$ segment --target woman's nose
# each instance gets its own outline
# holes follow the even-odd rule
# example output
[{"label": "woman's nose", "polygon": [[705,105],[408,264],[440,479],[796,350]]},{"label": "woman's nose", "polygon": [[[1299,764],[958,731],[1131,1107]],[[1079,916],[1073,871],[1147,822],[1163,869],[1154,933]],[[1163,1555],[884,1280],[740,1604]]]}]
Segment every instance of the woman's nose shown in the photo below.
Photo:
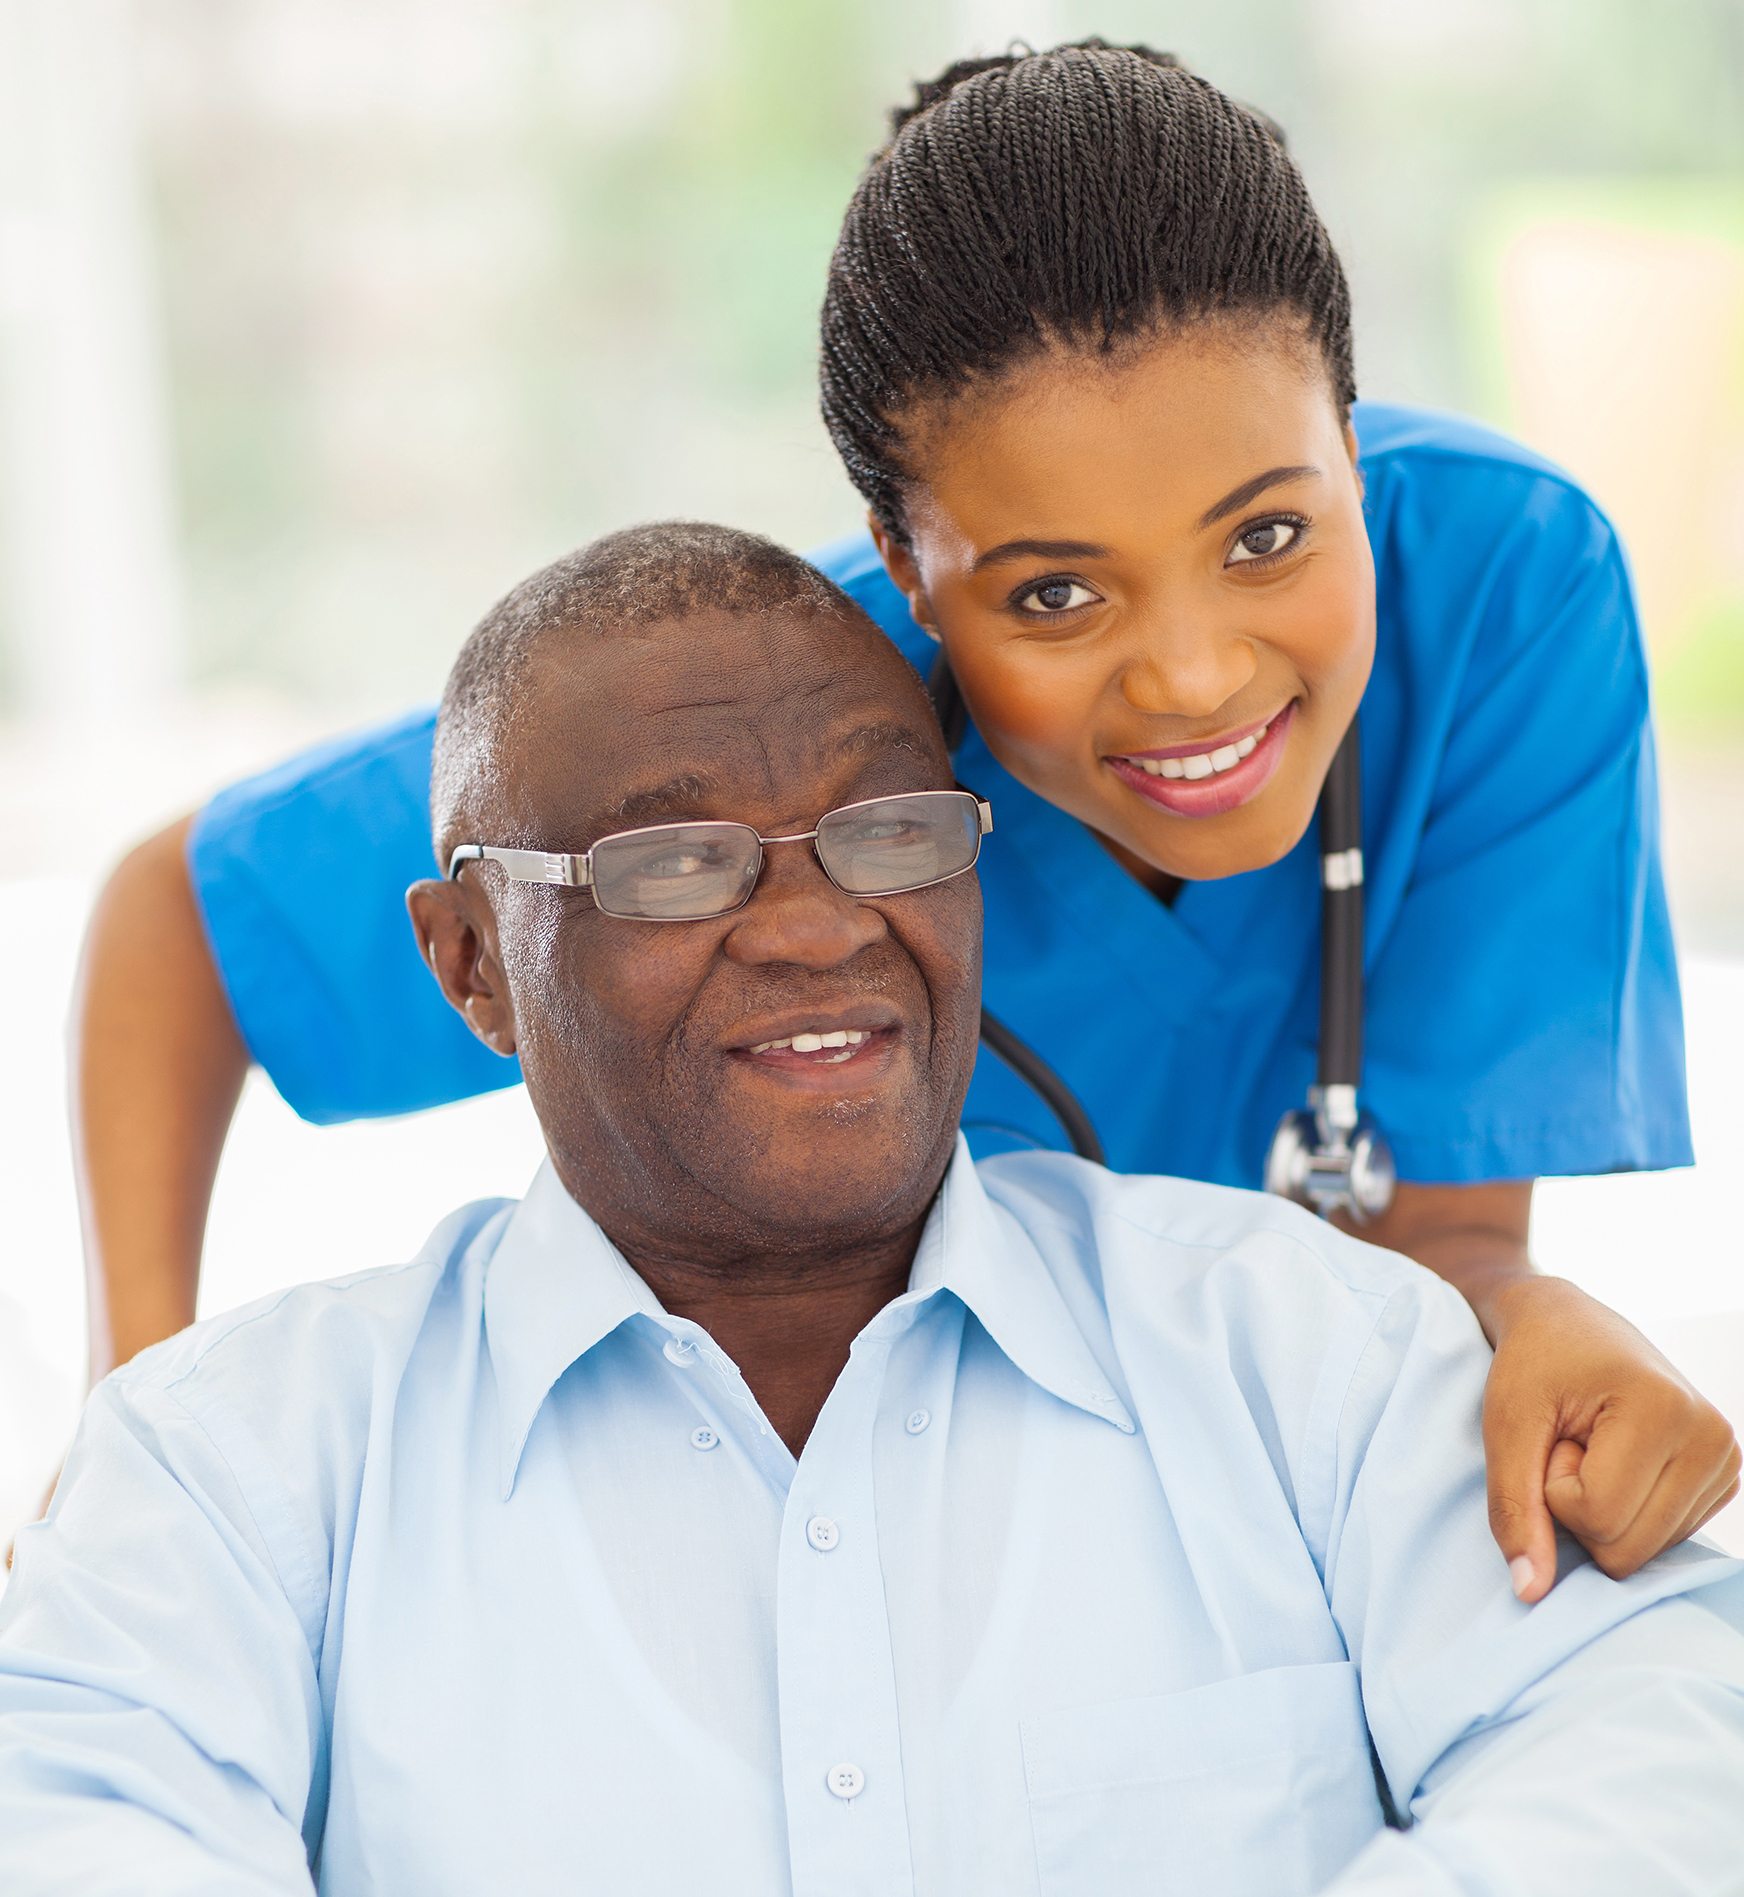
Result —
[{"label": "woman's nose", "polygon": [[1210,717],[1250,683],[1258,668],[1253,644],[1245,638],[1172,629],[1140,640],[1124,657],[1117,683],[1129,707],[1143,714],[1196,718]]},{"label": "woman's nose", "polygon": [[874,908],[838,889],[825,875],[810,843],[766,845],[762,872],[748,904],[736,914],[723,946],[729,958],[748,966],[788,964],[817,970],[841,965],[882,936],[887,928],[883,916]]}]

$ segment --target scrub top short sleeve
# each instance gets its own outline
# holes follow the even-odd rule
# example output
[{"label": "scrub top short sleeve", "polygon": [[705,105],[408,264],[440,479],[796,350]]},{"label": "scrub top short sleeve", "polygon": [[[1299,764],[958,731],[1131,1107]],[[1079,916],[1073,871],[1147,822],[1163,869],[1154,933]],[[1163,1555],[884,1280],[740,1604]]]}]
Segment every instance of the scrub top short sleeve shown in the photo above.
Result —
[{"label": "scrub top short sleeve", "polygon": [[210,945],[247,1048],[298,1114],[318,1124],[414,1111],[511,1084],[520,1079],[518,1062],[499,1057],[477,1040],[447,1003],[419,954],[403,901],[408,884],[435,874],[429,816],[430,763],[435,711],[426,708],[393,723],[332,742],[222,792],[198,814],[190,835],[187,859]]},{"label": "scrub top short sleeve", "polygon": [[[1442,652],[1464,675],[1441,720],[1404,746],[1393,729],[1364,734],[1378,797],[1393,804],[1393,822],[1374,815],[1370,848],[1378,880],[1368,946],[1366,1087],[1406,1179],[1449,1183],[1672,1166],[1691,1160],[1678,981],[1659,858],[1656,776],[1645,664],[1629,573],[1614,532],[1585,496],[1561,479],[1525,469],[1490,484],[1497,509],[1479,596],[1449,623],[1473,622],[1462,651]],[[1395,666],[1379,681],[1385,693],[1423,685]]]}]

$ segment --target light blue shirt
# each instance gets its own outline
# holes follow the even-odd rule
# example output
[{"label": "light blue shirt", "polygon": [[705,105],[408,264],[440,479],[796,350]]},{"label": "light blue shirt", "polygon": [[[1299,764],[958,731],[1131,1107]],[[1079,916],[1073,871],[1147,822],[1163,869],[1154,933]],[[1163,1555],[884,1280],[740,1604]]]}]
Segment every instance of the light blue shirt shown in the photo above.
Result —
[{"label": "light blue shirt", "polygon": [[[973,1166],[960,1148],[902,1296],[864,1329],[796,1464],[708,1334],[668,1314],[547,1168],[523,1202],[465,1208],[406,1266],[299,1289],[184,1333],[108,1379],[93,1398],[48,1523],[25,1531],[0,1619],[0,1887],[7,1895],[307,1892],[347,1893],[801,1897],[1122,1897],[1122,1893],[1626,1892],[1733,1889],[1744,1853],[1744,1565],[1686,1544],[1623,1584],[1577,1565],[1534,1610],[1516,1604],[1486,1525],[1478,1420],[1487,1353],[1464,1302],[1429,1274],[1258,1196],[1025,1155]],[[1369,1737],[1394,1799],[1416,1828],[1384,1830]]]}]

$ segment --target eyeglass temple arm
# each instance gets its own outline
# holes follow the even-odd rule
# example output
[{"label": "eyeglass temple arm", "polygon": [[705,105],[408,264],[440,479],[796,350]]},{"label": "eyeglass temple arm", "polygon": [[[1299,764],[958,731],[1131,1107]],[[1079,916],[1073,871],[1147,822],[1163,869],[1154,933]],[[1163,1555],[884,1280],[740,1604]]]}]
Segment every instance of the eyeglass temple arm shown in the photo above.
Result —
[{"label": "eyeglass temple arm", "polygon": [[467,861],[489,860],[501,864],[512,880],[587,888],[591,883],[591,872],[586,855],[553,853],[470,844],[457,847],[450,857],[446,878],[454,881]]}]

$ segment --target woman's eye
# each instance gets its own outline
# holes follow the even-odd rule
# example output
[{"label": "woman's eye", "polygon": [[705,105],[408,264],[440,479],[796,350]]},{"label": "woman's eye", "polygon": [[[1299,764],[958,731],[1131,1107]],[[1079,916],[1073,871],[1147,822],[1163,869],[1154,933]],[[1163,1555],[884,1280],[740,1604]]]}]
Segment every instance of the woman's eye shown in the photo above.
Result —
[{"label": "woman's eye", "polygon": [[1018,595],[1015,602],[1021,610],[1036,616],[1050,616],[1066,612],[1093,601],[1097,596],[1091,589],[1079,582],[1064,578],[1050,578],[1029,586]]},{"label": "woman's eye", "polygon": [[1240,534],[1226,564],[1241,564],[1264,559],[1283,552],[1297,540],[1301,531],[1300,524],[1286,520],[1273,520],[1254,525]]}]

